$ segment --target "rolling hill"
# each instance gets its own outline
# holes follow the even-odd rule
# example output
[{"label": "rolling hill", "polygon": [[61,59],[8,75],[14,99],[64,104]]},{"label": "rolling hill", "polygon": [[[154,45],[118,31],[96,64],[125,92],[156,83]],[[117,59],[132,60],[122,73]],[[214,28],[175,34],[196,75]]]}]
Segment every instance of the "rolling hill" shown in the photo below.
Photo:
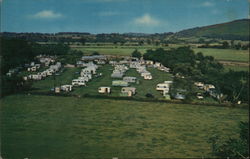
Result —
[{"label": "rolling hill", "polygon": [[239,19],[241,20],[237,20],[225,23],[217,24],[208,26],[192,28],[190,29],[183,30],[174,34],[177,37],[201,37],[216,38],[232,40],[249,40],[249,29],[250,19]]}]

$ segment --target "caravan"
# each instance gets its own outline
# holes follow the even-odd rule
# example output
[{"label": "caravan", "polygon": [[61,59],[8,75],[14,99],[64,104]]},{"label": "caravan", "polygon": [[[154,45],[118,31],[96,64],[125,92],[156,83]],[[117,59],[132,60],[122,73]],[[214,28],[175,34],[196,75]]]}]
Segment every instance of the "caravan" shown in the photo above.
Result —
[{"label": "caravan", "polygon": [[72,85],[75,86],[86,86],[85,81],[83,80],[78,79],[74,79],[73,81],[72,79]]}]

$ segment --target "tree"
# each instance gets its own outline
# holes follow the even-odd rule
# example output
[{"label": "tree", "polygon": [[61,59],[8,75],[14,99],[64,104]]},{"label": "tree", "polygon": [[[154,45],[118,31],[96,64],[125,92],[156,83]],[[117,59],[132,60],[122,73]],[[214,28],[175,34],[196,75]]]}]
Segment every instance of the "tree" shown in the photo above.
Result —
[{"label": "tree", "polygon": [[216,156],[226,158],[224,157],[239,158],[249,158],[249,149],[248,151],[249,145],[249,122],[241,122],[239,123],[240,133],[239,131],[240,137],[238,138],[231,138],[231,137],[227,140],[226,141],[222,141],[218,135],[213,135],[215,136],[210,137],[208,142],[211,143],[213,154]]},{"label": "tree", "polygon": [[85,38],[81,38],[80,41],[80,42],[83,46],[84,44],[85,46],[86,40]]},{"label": "tree", "polygon": [[236,46],[235,44],[235,49],[238,50],[241,48],[241,43],[239,42]]},{"label": "tree", "polygon": [[140,52],[136,49],[136,51],[135,49],[132,53],[132,57],[142,58],[140,57],[142,56]]},{"label": "tree", "polygon": [[144,41],[141,40],[141,42],[140,40],[138,44],[141,46],[144,44]]},{"label": "tree", "polygon": [[232,48],[234,48],[234,40],[232,40],[230,41],[231,47]]},{"label": "tree", "polygon": [[151,40],[149,39],[147,39],[147,44],[150,45],[151,45]]},{"label": "tree", "polygon": [[229,43],[226,41],[225,40],[222,44],[222,48],[225,49],[229,48]]},{"label": "tree", "polygon": [[242,72],[236,72],[231,70],[225,74],[224,73],[222,79],[224,80],[219,80],[219,84],[221,87],[222,92],[228,95],[228,100],[234,103],[235,103],[239,100],[246,101],[246,102],[250,100],[248,98],[249,93],[248,88],[249,90],[249,79],[248,81],[249,73],[247,72],[240,71]]},{"label": "tree", "polygon": [[198,43],[204,44],[205,42],[206,41],[202,38],[199,38]]},{"label": "tree", "polygon": [[95,51],[90,55],[100,55],[100,53],[96,51]]}]

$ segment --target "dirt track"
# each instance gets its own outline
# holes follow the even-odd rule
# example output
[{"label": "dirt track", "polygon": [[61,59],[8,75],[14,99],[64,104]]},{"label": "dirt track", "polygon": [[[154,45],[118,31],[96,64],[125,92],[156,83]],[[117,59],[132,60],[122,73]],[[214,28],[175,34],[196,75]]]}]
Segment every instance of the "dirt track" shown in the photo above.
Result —
[{"label": "dirt track", "polygon": [[233,66],[245,66],[245,67],[249,66],[249,62],[245,62],[231,61],[226,61],[220,60],[219,62],[224,65]]}]

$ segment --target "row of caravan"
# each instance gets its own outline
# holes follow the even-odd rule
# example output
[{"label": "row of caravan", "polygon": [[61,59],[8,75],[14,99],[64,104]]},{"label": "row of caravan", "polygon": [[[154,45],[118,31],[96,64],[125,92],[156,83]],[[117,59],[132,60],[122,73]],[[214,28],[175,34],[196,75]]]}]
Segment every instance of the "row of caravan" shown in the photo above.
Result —
[{"label": "row of caravan", "polygon": [[96,71],[98,68],[98,66],[93,63],[89,63],[86,68],[82,69],[80,73],[80,77],[76,78],[78,79],[73,79],[72,81],[72,85],[75,86],[86,86],[86,83],[90,81],[96,73]]},{"label": "row of caravan", "polygon": [[41,72],[39,72],[36,74],[31,74],[27,76],[25,76],[22,78],[26,81],[27,80],[41,80],[46,77],[49,76],[50,76],[59,71],[59,70],[62,66],[60,62],[58,62],[54,65],[50,65],[49,68]]},{"label": "row of caravan", "polygon": [[[134,87],[122,87],[121,90],[120,96],[125,96],[130,97],[136,94],[136,88]],[[104,94],[110,94],[111,92],[111,87],[99,87],[98,90],[99,93]]]}]

